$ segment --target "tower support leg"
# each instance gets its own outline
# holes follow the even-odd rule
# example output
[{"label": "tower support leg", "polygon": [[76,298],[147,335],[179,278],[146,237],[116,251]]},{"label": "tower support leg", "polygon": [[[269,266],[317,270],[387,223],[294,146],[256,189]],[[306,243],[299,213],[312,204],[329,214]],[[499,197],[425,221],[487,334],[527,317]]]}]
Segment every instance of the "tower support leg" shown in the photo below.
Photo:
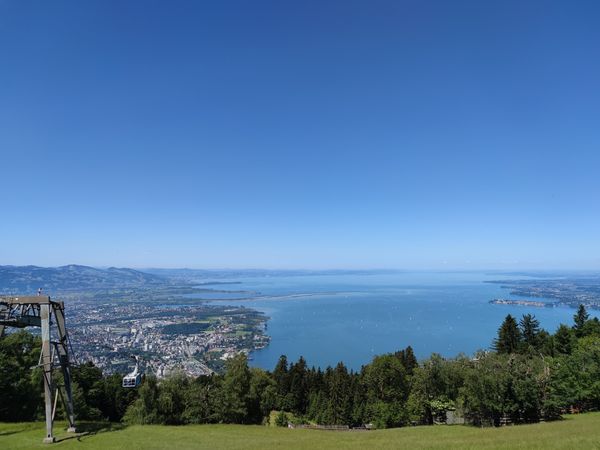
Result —
[{"label": "tower support leg", "polygon": [[67,333],[65,324],[64,309],[63,303],[52,303],[53,312],[58,331],[58,342],[57,346],[61,368],[63,374],[65,393],[66,394],[64,399],[67,418],[69,425],[68,432],[76,432],[74,417],[74,413],[72,391],[72,381],[71,376],[68,346],[69,346]]},{"label": "tower support leg", "polygon": [[42,304],[40,307],[41,329],[42,345],[42,360],[44,387],[45,405],[46,432],[46,436],[43,441],[45,443],[51,443],[55,441],[53,434],[53,420],[52,416],[53,408],[53,404],[52,362],[52,358],[50,340],[50,304]]}]

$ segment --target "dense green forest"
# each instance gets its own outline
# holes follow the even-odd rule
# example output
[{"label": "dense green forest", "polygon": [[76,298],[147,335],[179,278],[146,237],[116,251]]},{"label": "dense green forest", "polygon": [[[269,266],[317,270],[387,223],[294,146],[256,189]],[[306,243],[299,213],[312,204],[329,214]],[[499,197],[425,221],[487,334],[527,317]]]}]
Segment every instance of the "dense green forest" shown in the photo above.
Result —
[{"label": "dense green forest", "polygon": [[[470,357],[463,354],[451,359],[436,354],[418,362],[410,346],[395,353],[377,356],[358,372],[349,371],[343,363],[324,369],[309,367],[303,358],[291,363],[283,355],[272,372],[250,367],[244,354],[228,360],[224,374],[192,378],[179,373],[161,380],[148,376],[138,390],[122,389],[120,375],[104,376],[100,370],[89,363],[73,368],[75,407],[79,420],[105,420],[141,424],[225,423],[263,424],[273,410],[280,411],[276,423],[284,426],[291,416],[295,421],[356,426],[371,424],[379,428],[446,422],[448,411],[474,425],[498,425],[505,422],[526,423],[556,419],[564,412],[597,410],[600,406],[600,323],[597,318],[590,319],[584,307],[579,306],[572,326],[561,325],[553,335],[542,329],[534,316],[527,314],[518,320],[509,315],[500,326],[491,351],[482,351]],[[38,363],[40,342],[28,332],[19,332],[0,338],[0,421],[26,421],[40,419],[42,412],[42,381],[39,369],[31,369]]]}]

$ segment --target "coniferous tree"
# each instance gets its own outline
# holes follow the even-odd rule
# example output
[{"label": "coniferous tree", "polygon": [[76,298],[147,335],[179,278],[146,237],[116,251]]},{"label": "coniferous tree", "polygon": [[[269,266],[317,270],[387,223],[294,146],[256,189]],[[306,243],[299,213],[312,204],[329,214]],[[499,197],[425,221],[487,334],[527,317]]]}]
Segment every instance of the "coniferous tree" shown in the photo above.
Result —
[{"label": "coniferous tree", "polygon": [[415,368],[418,367],[418,362],[414,354],[414,352],[411,346],[407,346],[406,349],[398,351],[394,355],[400,360],[402,364],[405,368],[408,375],[412,375]]},{"label": "coniferous tree", "polygon": [[300,357],[297,363],[291,365],[288,375],[289,377],[289,394],[288,392],[289,399],[288,403],[292,411],[297,414],[305,414],[308,402],[307,379],[307,371],[306,362],[303,357]]},{"label": "coniferous tree", "polygon": [[288,405],[285,404],[286,397],[289,392],[289,387],[288,364],[287,358],[285,355],[281,355],[274,369],[273,373],[273,377],[275,381],[278,398],[278,405],[277,405],[279,409],[288,409]]},{"label": "coniferous tree", "polygon": [[588,336],[600,336],[600,320],[596,317],[593,318],[586,321],[582,331],[582,335],[587,337]]},{"label": "coniferous tree", "polygon": [[541,354],[546,355],[554,355],[554,340],[552,335],[545,330],[541,329],[537,336],[537,349]]},{"label": "coniferous tree", "polygon": [[247,364],[247,356],[242,353],[230,359],[226,363],[227,370],[223,378],[221,390],[222,399],[221,408],[222,421],[228,423],[246,423],[248,420],[248,412],[251,375],[250,370]]},{"label": "coniferous tree", "polygon": [[307,417],[314,421],[320,410],[320,404],[322,395],[320,390],[311,390],[309,396],[307,411]]},{"label": "coniferous tree", "polygon": [[521,340],[521,335],[516,321],[509,313],[505,319],[498,331],[498,336],[494,344],[495,350],[499,353],[504,353],[509,354],[517,351]]},{"label": "coniferous tree", "polygon": [[576,313],[573,317],[574,319],[574,324],[573,328],[577,336],[580,337],[583,335],[584,328],[586,323],[589,319],[589,314],[588,314],[584,305],[580,304]]},{"label": "coniferous tree", "polygon": [[540,325],[539,321],[533,316],[535,315],[527,314],[522,316],[519,325],[522,337],[522,341],[525,346],[530,346],[537,349],[539,345]]},{"label": "coniferous tree", "polygon": [[[103,418],[100,409],[103,402],[103,394],[104,380],[102,372],[100,368],[94,366],[93,362],[87,362],[76,367],[71,371],[72,375],[73,387],[74,407],[77,412],[78,419],[83,420],[98,420]],[[64,415],[64,408],[59,408],[61,415]]]},{"label": "coniferous tree", "polygon": [[557,354],[571,354],[575,344],[575,337],[571,328],[566,325],[561,324],[557,330],[554,336],[554,349]]},{"label": "coniferous tree", "polygon": [[330,373],[328,380],[328,392],[329,400],[328,409],[330,424],[346,425],[351,422],[352,406],[352,393],[351,378],[344,364],[340,361]]},{"label": "coniferous tree", "polygon": [[250,400],[249,405],[249,422],[258,424],[262,422],[264,417],[268,417],[271,411],[275,409],[277,397],[275,383],[271,376],[264,370],[257,368],[251,368],[251,379],[249,396]]},{"label": "coniferous tree", "polygon": [[351,373],[351,387],[350,392],[352,397],[351,402],[351,423],[355,426],[362,426],[365,422],[365,417],[366,395],[363,384],[361,382],[359,373]]}]

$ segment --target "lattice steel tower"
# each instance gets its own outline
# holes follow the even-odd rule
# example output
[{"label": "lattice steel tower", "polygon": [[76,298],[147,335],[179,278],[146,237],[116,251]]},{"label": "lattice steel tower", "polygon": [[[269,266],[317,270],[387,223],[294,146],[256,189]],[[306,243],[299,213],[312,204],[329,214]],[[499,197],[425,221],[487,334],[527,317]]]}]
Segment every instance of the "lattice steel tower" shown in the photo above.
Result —
[{"label": "lattice steel tower", "polygon": [[[69,426],[68,432],[75,432],[73,403],[71,381],[71,371],[69,353],[69,338],[65,323],[64,308],[64,303],[60,301],[53,301],[47,296],[34,296],[16,297],[0,296],[0,338],[2,337],[5,327],[25,328],[30,326],[41,327],[42,348],[39,365],[43,370],[45,399],[46,435],[43,441],[47,443],[54,442],[53,423],[59,396],[64,406]],[[64,382],[60,387],[53,378],[54,369],[61,369]]]}]

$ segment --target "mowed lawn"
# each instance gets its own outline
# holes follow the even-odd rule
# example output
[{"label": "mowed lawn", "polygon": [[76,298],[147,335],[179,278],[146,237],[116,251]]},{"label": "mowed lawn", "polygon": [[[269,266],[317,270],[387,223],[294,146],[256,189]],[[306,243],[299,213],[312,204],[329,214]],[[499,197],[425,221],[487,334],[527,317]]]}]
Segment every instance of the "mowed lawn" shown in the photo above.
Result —
[{"label": "mowed lawn", "polygon": [[[512,426],[494,429],[482,429],[465,426],[446,426],[416,427],[386,430],[346,432],[303,430],[258,426],[220,425],[156,426],[104,427],[92,424],[85,424],[80,427],[89,431],[72,438],[62,431],[64,424],[57,424],[57,434],[59,441],[49,447],[63,449],[145,449],[269,449],[273,448],[290,449],[334,449],[345,448],[366,450],[391,448],[426,449],[600,449],[600,412],[566,417],[563,421],[530,425]],[[50,448],[41,443],[44,433],[43,423],[0,423],[0,449]]]}]

